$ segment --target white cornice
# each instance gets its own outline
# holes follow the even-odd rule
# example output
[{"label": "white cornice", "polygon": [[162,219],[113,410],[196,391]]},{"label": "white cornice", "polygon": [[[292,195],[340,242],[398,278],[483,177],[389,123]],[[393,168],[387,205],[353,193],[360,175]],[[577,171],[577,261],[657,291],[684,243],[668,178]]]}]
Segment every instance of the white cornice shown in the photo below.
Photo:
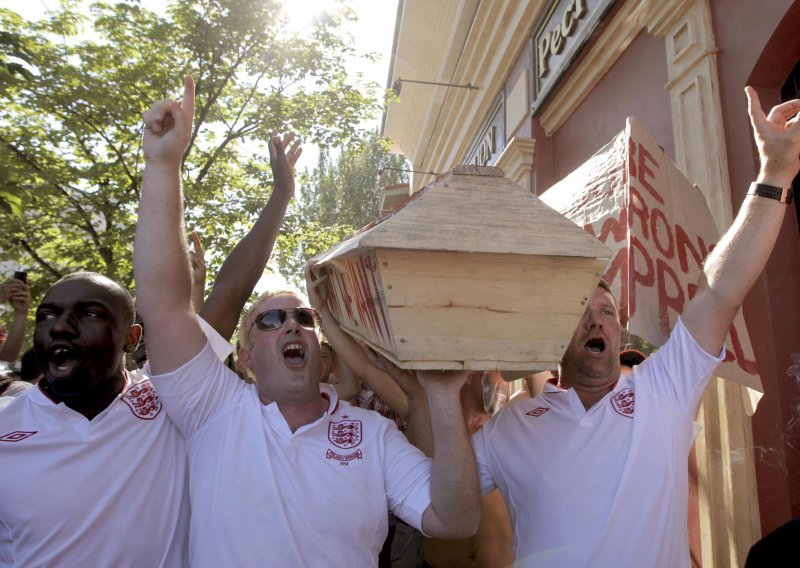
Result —
[{"label": "white cornice", "polygon": [[520,138],[514,137],[508,143],[506,147],[495,163],[495,166],[501,169],[507,177],[519,185],[530,191],[531,187],[531,174],[533,169],[534,161],[535,140],[527,138]]},{"label": "white cornice", "polygon": [[[384,135],[394,140],[394,150],[406,154],[416,170],[446,172],[462,161],[482,121],[502,88],[505,80],[520,52],[528,43],[530,31],[543,5],[544,0],[525,2],[514,0],[481,0],[477,2],[429,2],[425,0],[406,0],[392,79],[403,75],[398,63],[404,62],[408,69],[419,69],[437,62],[451,64],[451,73],[445,81],[460,84],[470,83],[481,86],[479,91],[468,91],[463,89],[431,88],[414,92],[403,87],[400,103],[392,103],[387,108]],[[419,13],[420,4],[429,8],[457,4],[477,7],[460,42],[456,41],[468,11],[464,7],[447,22]],[[410,50],[410,45],[431,35],[440,39],[450,37],[449,44],[439,41],[439,51]],[[430,175],[420,179],[415,178],[412,185],[415,189],[430,181]],[[445,76],[446,66],[442,66],[440,75]]]}]

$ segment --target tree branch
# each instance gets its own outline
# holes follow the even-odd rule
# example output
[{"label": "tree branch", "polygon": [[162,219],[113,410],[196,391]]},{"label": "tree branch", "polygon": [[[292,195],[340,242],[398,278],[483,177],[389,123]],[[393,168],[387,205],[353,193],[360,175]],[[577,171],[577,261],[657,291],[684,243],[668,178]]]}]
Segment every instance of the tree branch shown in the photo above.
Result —
[{"label": "tree branch", "polygon": [[19,245],[43,268],[57,279],[59,279],[63,276],[61,272],[47,262],[35,252],[28,242],[23,239],[13,239],[14,243]]},{"label": "tree branch", "polygon": [[[49,176],[43,175],[45,181],[65,196],[65,197],[79,213],[83,222],[82,226],[90,235],[93,241],[98,248],[102,247],[97,233],[91,223],[91,217],[77,200],[65,187],[49,179]],[[0,136],[0,142],[4,143],[13,152],[25,163],[39,173],[46,174],[45,170],[24,152],[18,148],[4,137]],[[85,192],[75,189],[79,193],[86,196]]]}]

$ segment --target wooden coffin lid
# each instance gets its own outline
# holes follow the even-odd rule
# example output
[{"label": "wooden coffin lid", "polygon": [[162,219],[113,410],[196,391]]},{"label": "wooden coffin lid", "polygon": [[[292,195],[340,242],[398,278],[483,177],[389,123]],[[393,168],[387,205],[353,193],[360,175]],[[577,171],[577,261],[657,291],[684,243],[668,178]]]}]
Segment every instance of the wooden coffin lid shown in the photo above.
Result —
[{"label": "wooden coffin lid", "polygon": [[460,165],[411,197],[392,211],[364,228],[351,237],[318,256],[315,260],[318,264],[364,248],[420,249],[425,250],[597,258],[609,258],[610,252],[604,245],[528,191],[506,178],[500,168]]}]

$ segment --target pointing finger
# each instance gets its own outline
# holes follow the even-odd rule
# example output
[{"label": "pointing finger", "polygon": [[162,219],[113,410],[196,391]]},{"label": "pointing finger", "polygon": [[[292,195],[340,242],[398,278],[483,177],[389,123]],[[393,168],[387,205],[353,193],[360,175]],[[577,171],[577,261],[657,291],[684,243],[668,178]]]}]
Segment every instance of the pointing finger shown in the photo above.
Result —
[{"label": "pointing finger", "polygon": [[198,256],[203,257],[203,248],[200,240],[198,235],[196,231],[193,231],[189,234],[192,241],[194,251]]},{"label": "pointing finger", "polygon": [[760,100],[755,90],[748,85],[745,89],[748,101],[748,112],[754,131],[759,132],[763,130],[767,119],[761,107]]}]

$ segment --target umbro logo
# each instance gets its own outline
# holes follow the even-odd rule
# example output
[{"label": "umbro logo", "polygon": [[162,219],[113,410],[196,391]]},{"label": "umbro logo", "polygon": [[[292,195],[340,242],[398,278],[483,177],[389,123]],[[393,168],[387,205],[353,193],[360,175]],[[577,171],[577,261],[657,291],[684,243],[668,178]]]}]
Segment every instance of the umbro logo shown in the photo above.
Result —
[{"label": "umbro logo", "polygon": [[0,437],[0,442],[18,442],[27,438],[39,432],[37,431],[15,431],[4,435]]},{"label": "umbro logo", "polygon": [[526,415],[536,417],[540,416],[545,413],[551,408],[548,407],[538,407],[526,413]]}]

